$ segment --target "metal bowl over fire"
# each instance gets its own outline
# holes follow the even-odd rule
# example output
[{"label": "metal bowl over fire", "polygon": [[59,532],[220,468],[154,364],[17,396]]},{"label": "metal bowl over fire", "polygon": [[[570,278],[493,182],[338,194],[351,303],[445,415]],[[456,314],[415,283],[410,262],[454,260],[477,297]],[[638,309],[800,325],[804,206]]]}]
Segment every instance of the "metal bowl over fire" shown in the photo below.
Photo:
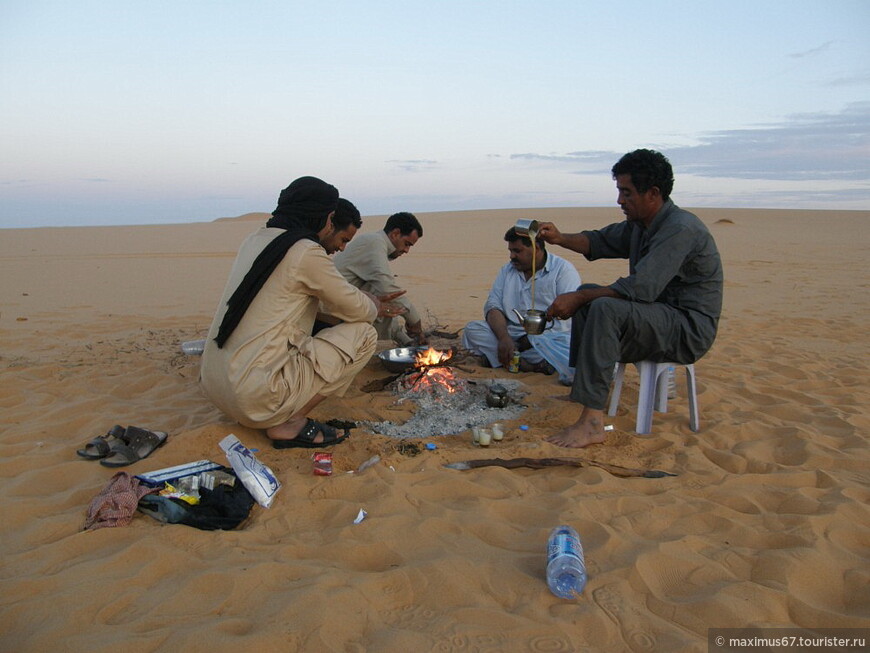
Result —
[{"label": "metal bowl over fire", "polygon": [[424,365],[429,364],[436,364],[439,362],[445,362],[452,356],[452,352],[442,352],[432,349],[438,356],[436,360],[427,359],[419,360],[432,348],[425,347],[399,347],[383,351],[377,354],[377,356],[388,371],[395,373],[404,372],[411,369],[419,363]]},{"label": "metal bowl over fire", "polygon": [[377,356],[388,371],[397,373],[406,371],[414,366],[416,359],[416,354],[420,351],[424,351],[426,348],[416,347],[400,347],[383,351],[377,354]]}]

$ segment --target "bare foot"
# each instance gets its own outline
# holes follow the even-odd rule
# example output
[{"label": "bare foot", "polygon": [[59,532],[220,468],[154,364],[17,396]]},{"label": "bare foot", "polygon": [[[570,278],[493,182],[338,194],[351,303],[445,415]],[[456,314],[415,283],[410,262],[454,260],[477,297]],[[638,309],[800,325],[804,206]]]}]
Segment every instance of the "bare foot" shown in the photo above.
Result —
[{"label": "bare foot", "polygon": [[571,448],[581,448],[593,444],[604,443],[605,437],[603,411],[591,409],[584,407],[580,417],[576,423],[548,437],[546,441],[559,446]]}]

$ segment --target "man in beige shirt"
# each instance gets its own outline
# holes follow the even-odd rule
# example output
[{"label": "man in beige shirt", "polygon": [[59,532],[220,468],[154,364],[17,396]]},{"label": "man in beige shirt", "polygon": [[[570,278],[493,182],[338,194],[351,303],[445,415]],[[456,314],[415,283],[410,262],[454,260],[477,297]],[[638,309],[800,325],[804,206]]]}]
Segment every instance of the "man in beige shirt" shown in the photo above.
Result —
[{"label": "man in beige shirt", "polygon": [[[330,446],[348,437],[329,426],[308,418],[308,413],[328,396],[342,396],[376,349],[377,334],[371,322],[379,316],[395,314],[390,295],[379,299],[352,286],[340,275],[320,241],[328,242],[333,229],[331,219],[338,202],[338,190],[317,178],[303,176],[281,192],[277,208],[266,226],[248,236],[239,250],[208,335],[201,365],[201,384],[205,393],[221,410],[245,426],[264,429],[276,448]],[[339,324],[311,334],[319,307],[343,321]]]},{"label": "man in beige shirt", "polygon": [[[394,294],[400,291],[388,262],[408,252],[424,234],[418,219],[411,213],[401,212],[390,215],[382,231],[358,235],[344,250],[335,256],[335,266],[346,280],[354,286],[377,296]],[[404,296],[395,301],[404,308],[404,329],[398,317],[383,317],[373,322],[379,338],[393,340],[402,345],[425,344],[428,340],[423,332],[421,316],[412,303]]]}]

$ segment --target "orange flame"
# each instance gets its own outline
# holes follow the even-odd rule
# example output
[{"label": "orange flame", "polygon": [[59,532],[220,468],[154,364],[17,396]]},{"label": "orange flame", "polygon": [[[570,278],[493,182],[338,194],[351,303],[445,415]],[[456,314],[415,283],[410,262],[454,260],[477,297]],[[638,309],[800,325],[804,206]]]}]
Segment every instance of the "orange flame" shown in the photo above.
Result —
[{"label": "orange flame", "polygon": [[449,393],[454,393],[462,382],[447,366],[440,366],[453,356],[452,350],[442,351],[437,350],[430,346],[427,350],[418,351],[415,357],[415,367],[420,368],[426,368],[419,372],[412,383],[412,387],[422,390],[431,390],[437,387],[443,388]]},{"label": "orange flame", "polygon": [[430,346],[427,350],[418,352],[415,358],[415,363],[417,367],[437,365],[445,362],[452,357],[452,350],[442,351],[437,350]]}]

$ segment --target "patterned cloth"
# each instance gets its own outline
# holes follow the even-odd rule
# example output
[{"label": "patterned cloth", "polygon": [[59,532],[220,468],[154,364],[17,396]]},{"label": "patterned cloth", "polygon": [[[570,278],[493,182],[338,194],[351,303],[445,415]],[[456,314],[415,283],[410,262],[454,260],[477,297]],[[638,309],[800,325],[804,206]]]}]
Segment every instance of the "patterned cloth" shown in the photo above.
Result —
[{"label": "patterned cloth", "polygon": [[83,530],[94,530],[105,527],[127,526],[132,520],[141,497],[158,492],[159,488],[152,488],[142,485],[139,480],[125,472],[118,472],[110,480],[103,490],[92,499],[88,507]]}]

